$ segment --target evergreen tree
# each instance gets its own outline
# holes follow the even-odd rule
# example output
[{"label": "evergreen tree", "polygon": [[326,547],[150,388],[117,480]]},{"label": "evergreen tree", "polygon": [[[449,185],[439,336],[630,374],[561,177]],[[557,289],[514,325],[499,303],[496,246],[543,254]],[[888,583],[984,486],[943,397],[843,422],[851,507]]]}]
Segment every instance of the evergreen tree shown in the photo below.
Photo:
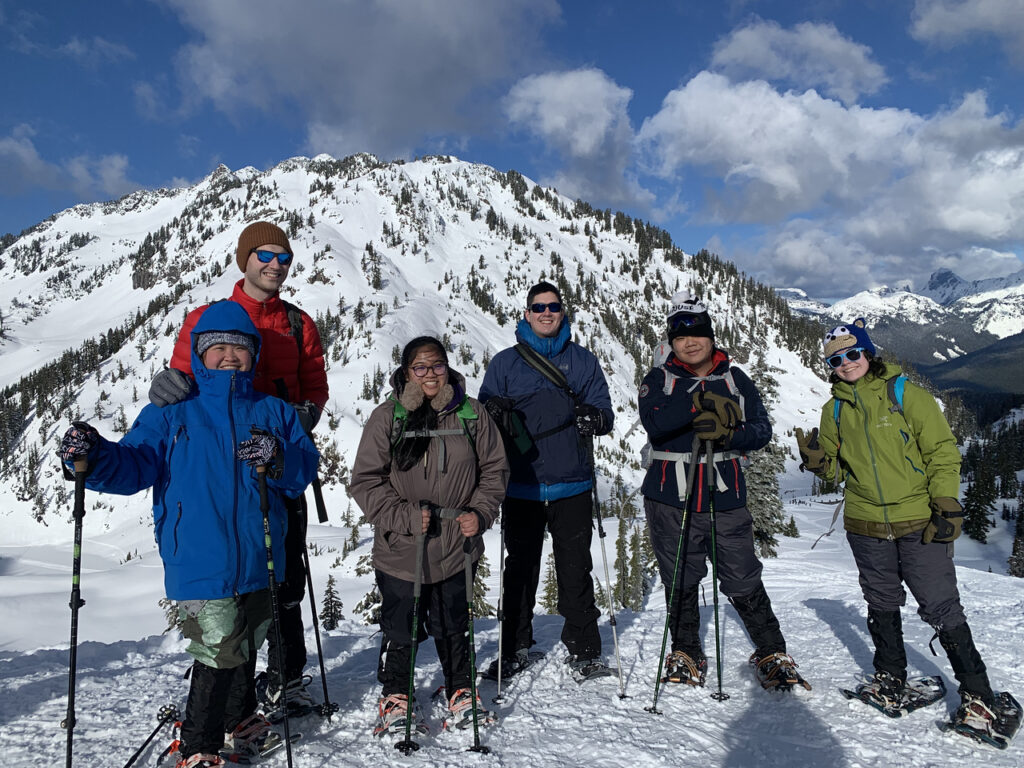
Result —
[{"label": "evergreen tree", "polygon": [[486,555],[481,555],[477,564],[473,587],[473,597],[474,617],[487,617],[496,615],[496,608],[487,601],[488,589],[486,582],[491,573]]},{"label": "evergreen tree", "polygon": [[543,591],[539,601],[540,605],[545,612],[549,614],[558,614],[558,604],[557,583],[555,570],[553,553],[549,553],[546,561]]},{"label": "evergreen tree", "polygon": [[167,625],[163,632],[165,634],[172,632],[181,632],[183,625],[183,621],[180,616],[176,602],[165,597],[158,600],[158,605],[163,609]]},{"label": "evergreen tree", "polygon": [[353,609],[355,614],[360,615],[366,625],[375,625],[379,624],[382,604],[382,597],[375,581],[370,589]]},{"label": "evergreen tree", "polygon": [[989,516],[994,510],[993,502],[987,498],[984,488],[974,483],[969,483],[964,496],[963,504],[964,512],[963,532],[973,539],[982,543],[987,543],[987,531],[991,524],[991,520]]},{"label": "evergreen tree", "polygon": [[[785,525],[777,475],[784,471],[784,450],[774,434],[768,446],[750,456],[751,462],[745,471],[747,490],[747,505],[753,517],[754,537],[760,557],[775,557],[777,544],[776,533],[781,533]],[[778,401],[778,384],[775,375],[781,370],[767,363],[763,349],[758,348],[751,376],[760,393],[773,425],[775,421],[771,412]]]},{"label": "evergreen tree", "polygon": [[334,576],[331,574],[328,578],[326,587],[322,602],[322,608],[319,616],[322,627],[326,630],[333,630],[337,628],[339,621],[344,618],[342,613],[343,605],[338,595]]},{"label": "evergreen tree", "polygon": [[616,543],[616,555],[614,566],[616,577],[616,581],[613,591],[615,598],[614,602],[621,607],[627,607],[628,601],[627,595],[629,590],[628,582],[629,578],[627,548],[628,525],[624,516],[619,516]]},{"label": "evergreen tree", "polygon": [[1011,554],[1008,561],[1009,568],[1008,571],[1009,575],[1017,577],[1024,578],[1024,517],[1021,506],[1018,506],[1016,518],[1016,522],[1015,535]]}]

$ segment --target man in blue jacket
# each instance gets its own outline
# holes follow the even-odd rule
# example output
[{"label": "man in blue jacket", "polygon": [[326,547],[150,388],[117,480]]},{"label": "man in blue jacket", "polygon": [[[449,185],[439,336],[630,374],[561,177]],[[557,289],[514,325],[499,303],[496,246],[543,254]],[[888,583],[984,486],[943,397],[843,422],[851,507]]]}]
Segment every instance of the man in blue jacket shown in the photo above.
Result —
[{"label": "man in blue jacket", "polygon": [[[708,663],[700,643],[699,584],[707,573],[707,560],[715,554],[722,591],[729,597],[756,648],[749,660],[764,688],[787,689],[798,683],[809,687],[798,674],[761,579],[762,565],[755,554],[752,516],[746,505],[746,486],[742,466],[744,453],[765,447],[771,439],[772,426],[761,397],[752,381],[740,369],[732,367],[727,353],[715,345],[713,326],[705,303],[685,291],[674,295],[666,323],[671,352],[665,361],[646,374],[639,391],[639,413],[653,449],[642,489],[649,532],[668,601],[671,642],[664,681],[703,687]],[[692,489],[686,487],[690,466],[695,459]],[[710,512],[713,505],[716,526],[712,537]],[[713,447],[710,462],[704,449],[709,441]],[[686,519],[681,551],[679,546],[685,510]],[[692,454],[695,437],[699,448],[697,457]]]},{"label": "man in blue jacket", "polygon": [[269,736],[269,724],[257,711],[253,680],[257,650],[264,641],[271,618],[267,554],[255,466],[267,466],[272,550],[279,579],[285,572],[284,539],[288,520],[283,497],[298,497],[315,476],[318,454],[291,405],[253,390],[253,370],[258,359],[260,335],[242,307],[234,302],[212,304],[192,329],[192,367],[199,393],[165,408],[147,404],[130,430],[117,444],[104,439],[89,425],[77,422],[63,437],[60,454],[67,466],[84,457],[88,460],[87,488],[102,492],[128,495],[153,487],[154,533],[163,562],[166,596],[176,602],[193,663],[190,690],[181,732],[179,768],[196,768],[223,765],[222,748],[234,762],[254,757]]},{"label": "man in blue jacket", "polygon": [[[545,376],[514,346],[497,353],[488,368],[478,397],[508,436],[507,447],[511,473],[503,508],[507,554],[505,565],[502,677],[519,673],[529,662],[529,650],[533,643],[532,620],[540,574],[545,528],[551,533],[558,590],[558,610],[565,620],[561,637],[570,654],[566,660],[575,679],[579,681],[608,672],[602,660],[591,569],[593,455],[591,451],[592,437],[607,434],[612,429],[613,415],[607,384],[596,356],[570,340],[571,330],[558,288],[544,281],[529,289],[524,319],[519,322],[515,338],[551,363],[564,375],[571,393]],[[486,674],[495,678],[498,665],[497,659]]]}]

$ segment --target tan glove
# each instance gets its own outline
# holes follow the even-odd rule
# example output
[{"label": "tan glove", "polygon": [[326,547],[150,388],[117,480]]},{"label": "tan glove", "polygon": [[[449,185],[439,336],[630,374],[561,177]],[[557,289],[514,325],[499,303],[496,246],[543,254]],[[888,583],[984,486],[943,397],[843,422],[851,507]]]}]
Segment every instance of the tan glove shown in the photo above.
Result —
[{"label": "tan glove", "polygon": [[795,434],[801,459],[800,470],[804,471],[805,469],[817,474],[825,469],[825,452],[818,442],[819,429],[814,427],[808,435],[800,428],[796,428]]},{"label": "tan glove", "polygon": [[936,497],[931,500],[929,505],[932,511],[932,516],[922,534],[922,542],[927,543],[949,543],[954,541],[961,535],[963,520],[963,509],[958,500],[950,497]]}]

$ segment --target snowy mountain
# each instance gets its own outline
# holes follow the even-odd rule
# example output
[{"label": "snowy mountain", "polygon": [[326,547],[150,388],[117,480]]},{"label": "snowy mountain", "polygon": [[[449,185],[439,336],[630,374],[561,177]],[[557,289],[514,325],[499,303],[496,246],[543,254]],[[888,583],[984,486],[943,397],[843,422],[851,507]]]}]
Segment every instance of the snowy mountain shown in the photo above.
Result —
[{"label": "snowy mountain", "polygon": [[[933,722],[955,704],[952,683],[944,704],[905,720],[889,721],[834,691],[871,665],[861,597],[850,553],[841,533],[809,547],[828,526],[832,506],[805,497],[811,480],[797,471],[792,429],[816,425],[829,388],[819,376],[819,328],[792,315],[782,299],[708,253],[685,254],[658,228],[560,195],[520,176],[444,156],[391,164],[361,154],[347,158],[293,158],[266,172],[221,167],[193,187],[135,193],[117,201],[68,209],[0,245],[8,275],[0,290],[0,531],[0,748],[10,765],[63,765],[71,558],[70,497],[52,454],[69,421],[83,417],[111,438],[123,431],[145,403],[150,379],[167,362],[186,310],[229,294],[235,281],[234,242],[245,223],[265,217],[287,228],[297,259],[283,293],[317,318],[327,355],[331,399],[318,431],[329,523],[310,526],[309,545],[315,596],[320,601],[328,576],[335,577],[347,620],[323,636],[328,688],[341,709],[332,723],[304,723],[305,739],[296,745],[296,766],[461,765],[594,766],[701,764],[710,766],[929,765],[1017,765],[1015,750],[1000,754],[938,731]],[[358,560],[369,552],[371,537],[345,488],[362,424],[380,397],[398,351],[414,334],[435,333],[449,342],[452,362],[476,392],[490,356],[511,344],[527,288],[545,275],[563,288],[577,338],[598,355],[608,376],[617,421],[611,436],[598,440],[598,493],[606,501],[621,487],[624,529],[643,526],[637,495],[642,429],[632,432],[638,379],[645,373],[672,291],[691,286],[710,303],[720,341],[750,373],[774,376],[780,399],[770,410],[784,455],[783,499],[803,535],[779,541],[780,558],[766,562],[765,579],[791,648],[815,689],[805,696],[779,697],[758,689],[745,663],[751,649],[732,609],[723,599],[723,687],[733,698],[719,704],[697,689],[662,691],[662,718],[648,713],[665,613],[660,584],[639,610],[619,613],[620,657],[628,699],[619,699],[617,679],[579,689],[562,668],[558,618],[539,617],[536,640],[548,655],[532,675],[510,686],[500,725],[483,734],[492,756],[468,753],[469,733],[439,734],[408,758],[368,734],[375,708],[377,637],[353,610],[373,579]],[[160,558],[154,548],[148,493],[129,498],[89,494],[85,521],[75,743],[76,765],[122,764],[153,728],[158,707],[185,700],[185,643],[164,631]],[[995,683],[1021,694],[1024,682],[1017,656],[1023,639],[1024,581],[1004,576],[1012,533],[1002,521],[986,546],[963,540],[956,549],[970,617]],[[907,607],[912,668],[951,679],[947,663],[924,653],[931,632]],[[424,645],[417,683],[425,709],[441,675],[431,643]],[[487,534],[489,602],[497,603],[499,532]],[[477,622],[481,663],[495,657],[497,632],[493,617]],[[702,613],[709,657],[715,648],[710,593]],[[607,658],[614,659],[611,627],[601,620]],[[595,564],[603,560],[595,537]]]}]

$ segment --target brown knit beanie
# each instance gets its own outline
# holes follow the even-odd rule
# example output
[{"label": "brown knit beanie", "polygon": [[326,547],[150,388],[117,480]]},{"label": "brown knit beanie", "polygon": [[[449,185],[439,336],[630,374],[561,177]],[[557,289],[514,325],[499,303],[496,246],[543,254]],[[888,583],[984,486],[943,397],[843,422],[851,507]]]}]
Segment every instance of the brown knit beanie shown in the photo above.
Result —
[{"label": "brown knit beanie", "polygon": [[263,221],[258,221],[247,226],[239,236],[236,254],[236,261],[240,270],[245,272],[250,253],[260,245],[277,245],[292,253],[291,247],[285,232],[277,226],[271,223]]}]

